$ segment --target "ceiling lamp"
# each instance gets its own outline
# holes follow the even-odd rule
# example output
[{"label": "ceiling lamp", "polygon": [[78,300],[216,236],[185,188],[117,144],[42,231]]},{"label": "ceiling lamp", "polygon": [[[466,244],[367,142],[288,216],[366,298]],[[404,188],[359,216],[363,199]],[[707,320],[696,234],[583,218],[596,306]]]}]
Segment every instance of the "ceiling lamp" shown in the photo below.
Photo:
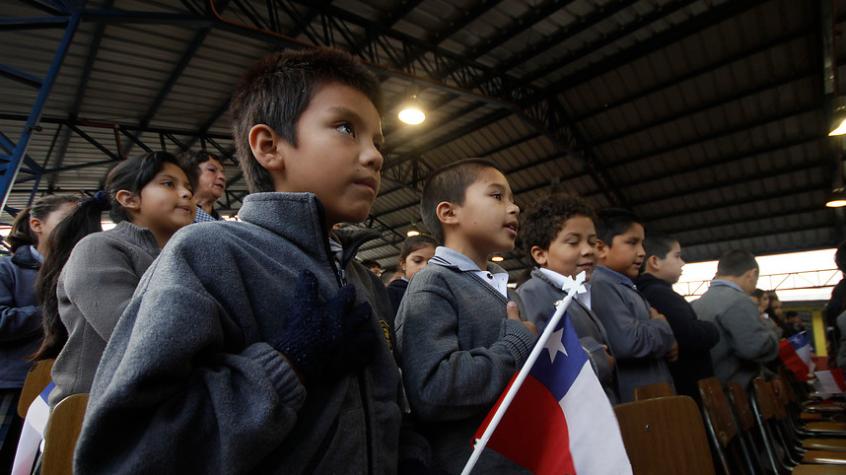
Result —
[{"label": "ceiling lamp", "polygon": [[404,104],[398,115],[399,120],[408,125],[418,125],[425,121],[426,115],[418,103],[416,95],[413,95],[408,103]]},{"label": "ceiling lamp", "polygon": [[406,233],[407,237],[410,237],[419,236],[421,233],[414,224]]},{"label": "ceiling lamp", "polygon": [[500,255],[494,255],[491,259],[492,262],[500,262],[504,261],[504,257]]},{"label": "ceiling lamp", "polygon": [[840,136],[846,134],[846,100],[842,97],[838,97],[834,99],[832,119],[829,136]]},{"label": "ceiling lamp", "polygon": [[842,187],[838,187],[833,190],[826,203],[826,206],[830,208],[835,208],[846,207],[846,190]]}]

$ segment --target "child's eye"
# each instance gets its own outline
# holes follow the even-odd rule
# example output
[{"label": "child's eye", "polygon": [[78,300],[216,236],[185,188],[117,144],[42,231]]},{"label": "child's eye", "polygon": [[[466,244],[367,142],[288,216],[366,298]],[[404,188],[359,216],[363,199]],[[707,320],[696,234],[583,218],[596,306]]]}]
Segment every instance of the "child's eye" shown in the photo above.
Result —
[{"label": "child's eye", "polygon": [[505,196],[501,193],[495,192],[497,193],[492,193],[492,197],[497,200],[502,201],[504,197]]},{"label": "child's eye", "polygon": [[336,126],[336,130],[343,134],[351,135],[351,136],[355,137],[355,131],[352,125],[353,124],[347,123],[346,122]]},{"label": "child's eye", "polygon": [[171,181],[164,181],[162,184],[167,187],[171,188],[175,187],[175,183]]}]

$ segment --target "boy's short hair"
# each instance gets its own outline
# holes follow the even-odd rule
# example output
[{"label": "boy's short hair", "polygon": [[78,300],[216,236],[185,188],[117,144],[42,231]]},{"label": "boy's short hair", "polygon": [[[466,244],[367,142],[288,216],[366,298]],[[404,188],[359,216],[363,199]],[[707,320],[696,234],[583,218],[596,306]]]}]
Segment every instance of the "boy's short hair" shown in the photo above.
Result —
[{"label": "boy's short hair", "polygon": [[266,124],[293,146],[297,147],[297,123],[321,84],[335,82],[357,89],[369,98],[381,115],[382,109],[380,84],[377,78],[349,54],[340,50],[325,48],[311,48],[300,50],[288,50],[271,54],[263,58],[248,70],[240,80],[233,93],[230,107],[237,156],[250,193],[275,191],[271,175],[259,164],[252,154],[248,141],[249,130],[256,124]]},{"label": "boy's short hair", "polygon": [[718,260],[717,275],[726,276],[732,276],[736,277],[742,275],[748,271],[759,268],[754,255],[748,251],[740,250],[729,250]]},{"label": "boy's short hair", "polygon": [[842,272],[846,272],[846,241],[842,241],[838,246],[835,255],[835,263],[838,269],[842,271]]},{"label": "boy's short hair", "polygon": [[443,229],[436,213],[437,205],[442,202],[448,202],[463,205],[467,188],[475,182],[483,169],[490,168],[500,171],[499,167],[489,160],[478,158],[469,158],[452,163],[432,172],[428,178],[424,186],[421,199],[421,216],[423,223],[439,244],[444,242]]},{"label": "boy's short hair", "polygon": [[643,223],[635,213],[629,210],[621,208],[606,208],[598,212],[598,219],[596,223],[598,238],[608,247],[612,246],[614,237],[624,234],[632,225],[637,224],[643,225]]},{"label": "boy's short hair", "polygon": [[661,259],[665,259],[668,254],[672,249],[674,244],[679,243],[679,240],[669,235],[658,233],[650,233],[646,238],[644,242],[645,256],[644,261],[653,255]]},{"label": "boy's short hair", "polygon": [[188,151],[183,153],[178,156],[181,165],[187,174],[192,185],[196,188],[199,182],[199,178],[202,173],[199,166],[213,159],[222,165],[223,163],[220,157],[214,154],[200,150],[197,151]]},{"label": "boy's short hair", "polygon": [[375,267],[382,268],[380,263],[378,261],[371,259],[366,259],[361,261],[361,264],[369,269]]},{"label": "boy's short hair", "polygon": [[401,265],[410,254],[420,249],[428,247],[436,248],[438,245],[437,241],[430,236],[421,233],[420,235],[408,237],[402,242],[399,259]]},{"label": "boy's short hair", "polygon": [[574,216],[584,216],[596,222],[596,213],[592,206],[586,201],[580,197],[566,193],[561,192],[549,195],[533,203],[521,213],[520,238],[521,246],[527,254],[531,254],[531,247],[536,246],[547,250],[567,221]]}]

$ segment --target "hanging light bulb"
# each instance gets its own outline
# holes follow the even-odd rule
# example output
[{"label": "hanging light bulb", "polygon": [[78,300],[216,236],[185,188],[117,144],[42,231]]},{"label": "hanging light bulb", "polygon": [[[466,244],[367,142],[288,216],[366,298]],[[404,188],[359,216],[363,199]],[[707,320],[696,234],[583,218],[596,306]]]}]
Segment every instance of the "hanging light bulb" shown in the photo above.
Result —
[{"label": "hanging light bulb", "polygon": [[491,259],[492,262],[500,262],[504,261],[504,257],[500,255],[494,255]]},{"label": "hanging light bulb", "polygon": [[832,119],[829,136],[840,136],[846,134],[846,99],[837,96],[834,100]]},{"label": "hanging light bulb", "polygon": [[407,237],[411,237],[418,236],[421,234],[420,232],[415,225],[411,225],[413,226],[406,232]]},{"label": "hanging light bulb", "polygon": [[425,121],[426,115],[418,103],[416,95],[412,95],[410,101],[403,106],[398,115],[399,120],[410,125],[418,125]]},{"label": "hanging light bulb", "polygon": [[830,208],[835,208],[846,207],[846,191],[843,187],[834,188],[826,203],[826,206]]}]

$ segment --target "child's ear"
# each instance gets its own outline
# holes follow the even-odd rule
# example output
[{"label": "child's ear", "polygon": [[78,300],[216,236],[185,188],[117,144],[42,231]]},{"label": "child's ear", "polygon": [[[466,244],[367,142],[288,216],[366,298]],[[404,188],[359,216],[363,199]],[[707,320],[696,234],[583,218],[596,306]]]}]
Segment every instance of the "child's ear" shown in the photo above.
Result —
[{"label": "child's ear", "polygon": [[541,248],[540,246],[535,245],[530,248],[530,253],[534,261],[537,265],[542,267],[546,265],[548,260],[547,254],[547,250]]},{"label": "child's ear", "polygon": [[248,142],[253,155],[262,167],[269,171],[280,171],[284,170],[284,146],[288,144],[269,126],[265,124],[256,124],[250,130],[248,134]]},{"label": "child's ear", "polygon": [[596,243],[596,255],[598,259],[603,259],[607,256],[609,248],[602,239],[598,239]]},{"label": "child's ear", "polygon": [[458,210],[456,205],[450,202],[445,201],[439,203],[436,207],[436,215],[439,221],[443,224],[457,224],[458,222],[457,212]]},{"label": "child's ear", "polygon": [[43,222],[39,219],[31,217],[29,219],[29,226],[31,230],[37,234],[41,233],[43,229]]},{"label": "child's ear", "polygon": [[115,198],[117,202],[122,206],[120,207],[130,210],[137,211],[140,209],[141,201],[139,196],[127,190],[120,190],[115,194]]},{"label": "child's ear", "polygon": [[647,258],[646,263],[646,270],[655,269],[656,271],[659,267],[659,263],[660,261],[657,256],[653,255],[652,255]]}]

